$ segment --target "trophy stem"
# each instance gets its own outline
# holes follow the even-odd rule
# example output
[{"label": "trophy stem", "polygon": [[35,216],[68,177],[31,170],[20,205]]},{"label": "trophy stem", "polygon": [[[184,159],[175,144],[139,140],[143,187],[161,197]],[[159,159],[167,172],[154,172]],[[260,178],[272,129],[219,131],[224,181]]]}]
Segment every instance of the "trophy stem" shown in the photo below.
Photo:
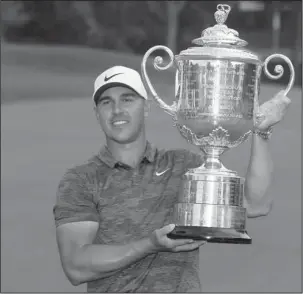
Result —
[{"label": "trophy stem", "polygon": [[204,163],[197,169],[198,173],[214,173],[218,174],[218,173],[232,176],[236,176],[237,174],[236,172],[228,169],[223,165],[220,159],[220,156],[229,148],[225,147],[214,147],[206,148],[204,146],[203,151],[205,155],[204,158]]}]

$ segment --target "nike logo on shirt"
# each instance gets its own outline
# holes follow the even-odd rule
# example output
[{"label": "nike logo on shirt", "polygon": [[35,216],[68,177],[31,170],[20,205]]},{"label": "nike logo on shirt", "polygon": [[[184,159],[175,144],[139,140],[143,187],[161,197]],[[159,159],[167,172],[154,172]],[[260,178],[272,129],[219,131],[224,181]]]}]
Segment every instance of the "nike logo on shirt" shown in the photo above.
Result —
[{"label": "nike logo on shirt", "polygon": [[106,82],[111,79],[115,76],[122,74],[123,73],[116,73],[118,74],[114,74],[108,77],[106,76],[104,79],[105,83]]},{"label": "nike logo on shirt", "polygon": [[167,172],[169,169],[169,168],[161,172],[156,172],[156,174],[155,172],[156,176],[160,176]]}]

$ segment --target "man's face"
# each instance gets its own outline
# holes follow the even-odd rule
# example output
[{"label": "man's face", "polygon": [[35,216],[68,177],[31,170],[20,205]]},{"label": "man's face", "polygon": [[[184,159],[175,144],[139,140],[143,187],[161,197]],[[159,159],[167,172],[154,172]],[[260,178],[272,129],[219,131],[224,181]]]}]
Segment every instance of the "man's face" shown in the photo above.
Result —
[{"label": "man's face", "polygon": [[144,130],[145,125],[144,123],[147,112],[147,102],[133,90],[120,86],[122,87],[113,87],[105,90],[97,100],[96,111],[97,118],[108,140],[109,139],[121,143],[129,143],[136,140]]}]

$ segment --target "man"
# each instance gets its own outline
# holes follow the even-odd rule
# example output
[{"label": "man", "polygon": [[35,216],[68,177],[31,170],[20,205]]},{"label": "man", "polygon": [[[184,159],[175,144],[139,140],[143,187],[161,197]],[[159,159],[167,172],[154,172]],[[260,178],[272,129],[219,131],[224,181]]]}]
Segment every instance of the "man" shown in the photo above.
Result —
[{"label": "man", "polygon": [[[167,151],[158,149],[146,139],[145,120],[149,110],[148,97],[138,72],[122,66],[115,66],[102,73],[95,81],[93,100],[97,119],[106,137],[106,145],[101,148],[100,152],[86,163],[73,167],[66,172],[58,187],[57,200],[54,210],[58,246],[63,269],[70,282],[75,286],[86,282],[88,292],[200,292],[198,268],[198,248],[205,242],[189,240],[172,240],[166,236],[175,228],[171,223],[173,205],[176,201],[176,196],[182,182],[182,177],[188,169],[200,166],[203,162],[200,155],[181,149]],[[249,218],[268,214],[272,201],[266,193],[271,181],[272,165],[268,145],[268,129],[283,118],[290,100],[282,94],[266,104],[267,112],[260,121],[253,137],[251,158],[246,178],[245,204]],[[274,103],[279,98],[280,103]]]}]

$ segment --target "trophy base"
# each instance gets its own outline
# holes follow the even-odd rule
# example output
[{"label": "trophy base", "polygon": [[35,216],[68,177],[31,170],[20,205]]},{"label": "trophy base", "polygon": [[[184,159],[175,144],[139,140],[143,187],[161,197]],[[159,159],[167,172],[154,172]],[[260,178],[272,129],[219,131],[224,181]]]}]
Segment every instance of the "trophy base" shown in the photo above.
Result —
[{"label": "trophy base", "polygon": [[183,239],[204,240],[210,243],[223,243],[244,244],[252,244],[252,239],[248,236],[246,231],[236,230],[234,229],[224,228],[204,227],[194,226],[176,226],[174,230],[166,236],[172,239]]}]

